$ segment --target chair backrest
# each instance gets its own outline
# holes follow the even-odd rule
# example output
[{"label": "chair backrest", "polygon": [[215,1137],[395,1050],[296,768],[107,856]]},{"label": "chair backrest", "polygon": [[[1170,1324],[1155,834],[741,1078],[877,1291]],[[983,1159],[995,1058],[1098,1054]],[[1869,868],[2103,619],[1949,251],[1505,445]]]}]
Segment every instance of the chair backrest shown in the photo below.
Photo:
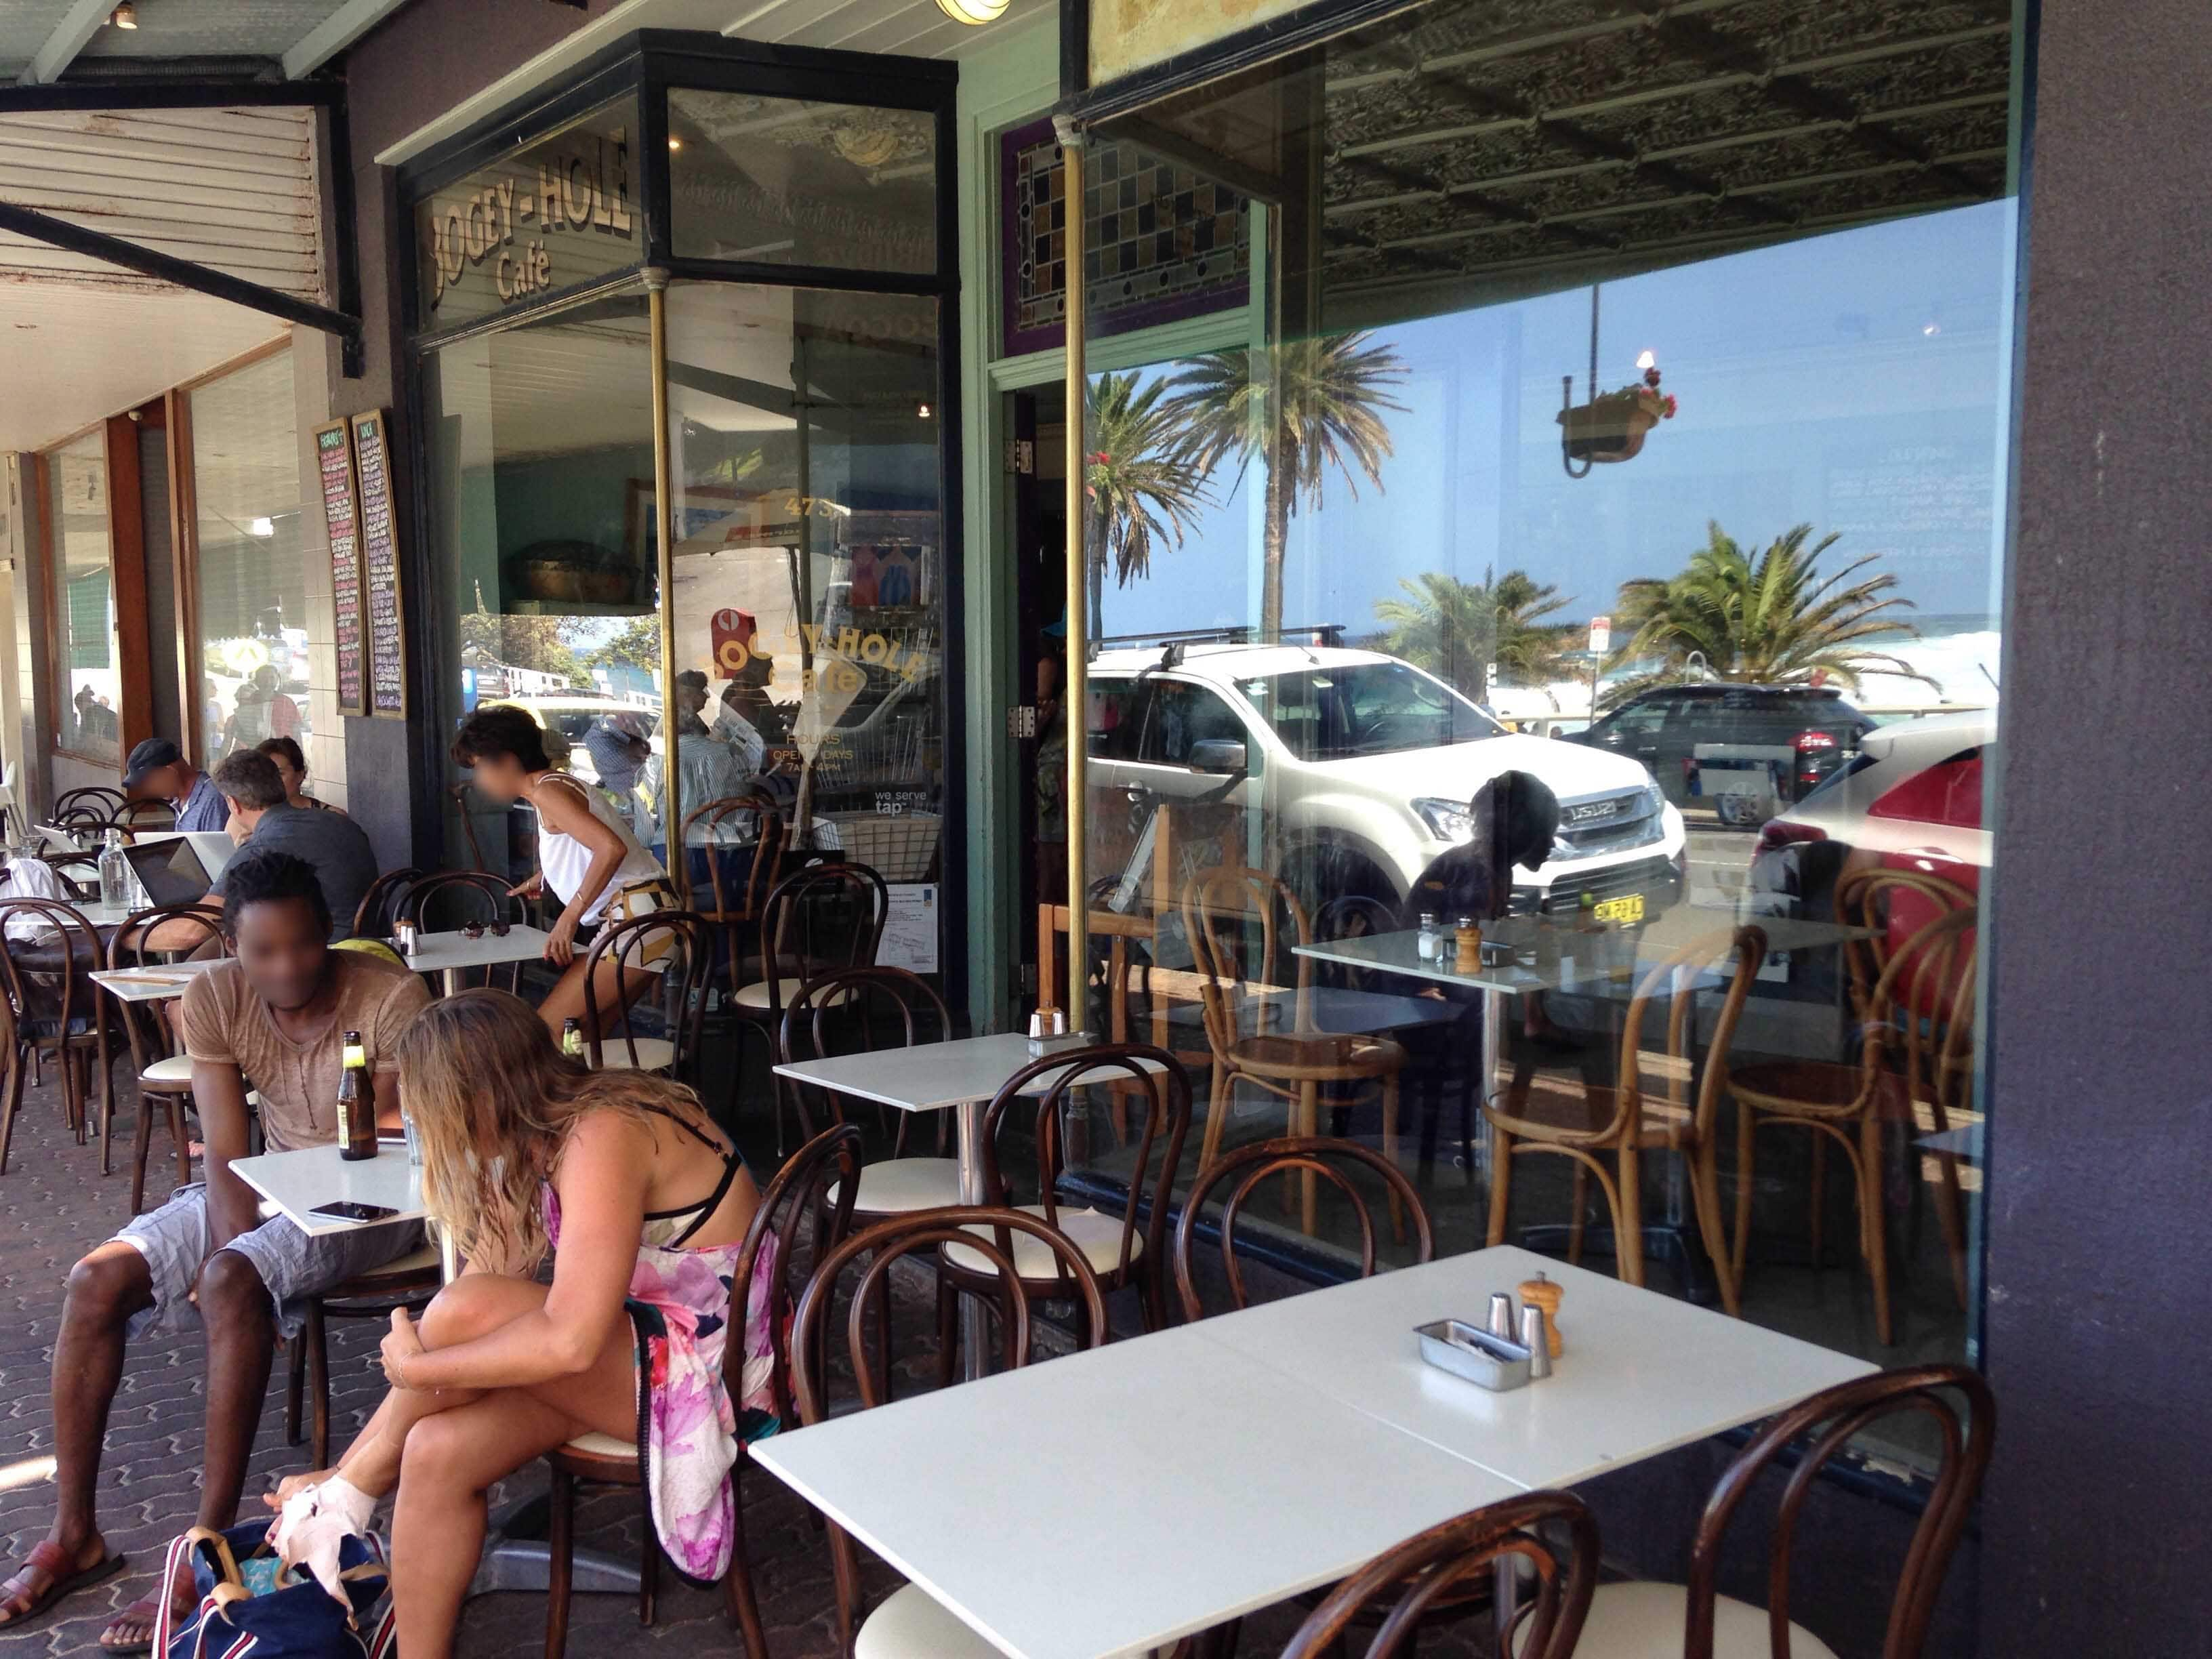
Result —
[{"label": "chair backrest", "polygon": [[109,787],[89,786],[73,788],[64,793],[55,802],[52,822],[64,827],[73,827],[80,821],[96,822],[102,824],[113,819],[125,805],[127,799],[120,790]]},{"label": "chair backrest", "polygon": [[805,980],[842,969],[872,965],[888,915],[888,889],[879,872],[866,866],[843,860],[805,867],[779,881],[765,900],[762,921],[763,976],[769,987],[771,1008],[780,1013],[783,1005],[781,982],[787,976]]},{"label": "chair backrest", "polygon": [[[1838,922],[1873,929],[1872,937],[1848,943],[1845,959],[1855,1008],[1865,1018],[1871,988],[1899,954],[1912,952],[1924,930],[1948,916],[1977,908],[1976,896],[1960,884],[1931,872],[1883,866],[1848,872],[1838,882],[1832,906]],[[1947,1006],[1916,1004],[1922,1013],[1948,1018]],[[1932,981],[1925,988],[1932,997],[1940,990]]]},{"label": "chair backrest", "polygon": [[[1599,1569],[1600,1540],[1595,1518],[1581,1500],[1567,1492],[1538,1491],[1508,1498],[1438,1524],[1384,1552],[1342,1583],[1316,1607],[1283,1650],[1283,1659],[1318,1659],[1340,1653],[1346,1630],[1382,1604],[1389,1607],[1366,1650],[1368,1659],[1389,1659],[1413,1653],[1425,1613],[1492,1583],[1494,1568],[1510,1562],[1532,1589],[1510,1650],[1519,1659],[1569,1659],[1575,1650],[1591,1602]],[[1564,1561],[1539,1532],[1546,1527],[1565,1531],[1568,1545]]]},{"label": "chair backrest", "polygon": [[[872,1307],[890,1304],[889,1275],[895,1264],[913,1253],[958,1242],[981,1252],[994,1268],[1007,1369],[1025,1365],[1030,1358],[1030,1311],[1018,1285],[1010,1251],[997,1241],[1015,1232],[1025,1233],[1051,1249],[1088,1317],[1077,1322],[1089,1347],[1103,1346],[1108,1335],[1104,1302],[1096,1275],[1079,1249],[1061,1233],[1032,1214],[988,1206],[959,1206],[902,1214],[851,1235],[823,1256],[800,1296],[789,1345],[793,1382],[802,1425],[811,1426],[829,1418],[827,1321],[841,1279],[857,1259],[870,1258],[851,1290],[846,1333],[848,1364],[863,1410],[885,1402],[892,1367],[888,1354],[871,1358],[866,1338],[866,1315]],[[851,1655],[860,1619],[859,1571],[850,1539],[835,1522],[824,1517],[836,1581],[840,1653]]]},{"label": "chair backrest", "polygon": [[[0,901],[0,986],[19,1037],[46,1034],[35,1029],[51,1022],[52,1034],[70,1035],[74,1026],[98,1033],[102,1054],[106,1053],[106,1000],[86,975],[102,963],[106,956],[98,932],[81,912],[68,903],[43,898],[19,897]],[[26,916],[34,918],[44,931],[35,939],[10,938],[6,924]]]},{"label": "chair backrest", "polygon": [[176,819],[175,811],[167,801],[149,799],[127,801],[113,816],[112,825],[122,830],[126,843],[134,842],[137,834],[173,831]]},{"label": "chair backrest", "polygon": [[[846,969],[805,981],[786,1007],[775,1033],[777,1064],[790,1064],[839,1054],[947,1041],[954,1035],[951,1016],[943,999],[927,982],[907,969],[873,966]],[[803,1133],[812,1137],[817,1119],[808,1105],[810,1096],[819,1095],[828,1122],[845,1123],[842,1092],[799,1084],[796,1079],[780,1079],[797,1108]]]},{"label": "chair backrest", "polygon": [[99,854],[89,850],[72,853],[46,853],[40,855],[42,860],[53,869],[64,885],[80,899],[95,902],[100,896]]},{"label": "chair backrest", "polygon": [[[1078,1087],[1113,1087],[1119,1099],[1139,1102],[1142,1115],[1133,1146],[1125,1144],[1115,1160],[1126,1176],[1127,1191],[1112,1272],[1126,1273],[1138,1255],[1138,1203],[1150,1177],[1143,1236],[1143,1261],[1155,1288],[1162,1283],[1169,1199],[1191,1118],[1189,1075],[1171,1054],[1147,1044],[1101,1043],[1063,1050],[1031,1060],[1008,1078],[986,1109],[982,1133],[984,1190],[997,1205],[1014,1203],[997,1152],[999,1136],[1006,1117],[1018,1102],[1035,1103],[1037,1201],[1048,1224],[1059,1225],[1058,1183],[1066,1169],[1061,1120],[1071,1095]],[[1000,1249],[1011,1252],[1012,1239],[1001,1234]]]},{"label": "chair backrest", "polygon": [[[779,859],[787,832],[779,802],[763,791],[754,790],[706,802],[684,815],[679,843],[687,850],[682,858],[672,857],[672,866],[688,889],[696,889],[689,874],[694,831],[700,831],[708,877],[707,893],[689,890],[690,906],[719,923],[752,919],[760,915],[764,896],[777,884]],[[750,846],[752,857],[742,883],[733,880],[716,853],[721,847]],[[700,902],[711,896],[711,905]]]},{"label": "chair backrest", "polygon": [[[1316,944],[1368,937],[1398,930],[1399,923],[1395,909],[1381,900],[1364,894],[1342,894],[1322,904],[1312,918],[1312,933]],[[1376,988],[1387,977],[1383,970],[1353,967],[1341,963],[1320,963],[1316,975],[1322,984],[1355,989]]]},{"label": "chair backrest", "polygon": [[1742,1450],[1717,1483],[1698,1528],[1689,1571],[1684,1659],[1713,1659],[1717,1565],[1726,1534],[1747,1494],[1768,1467],[1799,1440],[1807,1442],[1790,1472],[1770,1540],[1768,1609],[1777,1655],[1786,1651],[1792,1545],[1802,1507],[1822,1470],[1858,1434],[1889,1416],[1915,1415],[1932,1425],[1941,1455],[1930,1494],[1912,1536],[1892,1601],[1881,1659],[1918,1659],[1945,1572],[1990,1459],[1996,1426],[1995,1396],[1979,1373],[1962,1366],[1926,1365],[1887,1370],[1823,1390],[1775,1419]]},{"label": "chair backrest", "polygon": [[1861,1003],[1863,1096],[1872,1094],[1882,1069],[1901,1053],[1914,1101],[1932,1079],[1942,1098],[1954,1099],[1972,1083],[1978,911],[1971,907],[1938,915],[1893,951]]},{"label": "chair backrest", "polygon": [[[696,912],[671,909],[606,923],[595,938],[586,957],[584,1022],[592,1063],[597,1068],[611,1048],[635,1068],[640,1063],[639,1040],[656,1034],[635,1030],[636,1012],[648,1002],[658,1003],[662,1034],[674,1046],[670,1076],[686,1079],[689,1064],[697,1053],[704,1014],[706,985],[714,963],[714,929]],[[658,984],[634,1002],[622,995],[603,1011],[598,993],[601,968],[611,965],[623,975],[657,975]]]},{"label": "chair backrest", "polygon": [[386,938],[393,933],[398,907],[412,884],[423,878],[423,871],[410,866],[380,874],[368,888],[356,910],[352,931],[357,937]]},{"label": "chair backrest", "polygon": [[454,931],[471,921],[484,922],[520,918],[520,902],[507,896],[510,884],[483,871],[441,871],[416,878],[404,887],[392,908],[393,919],[411,918],[423,932]]},{"label": "chair backrest", "polygon": [[[779,1418],[790,1424],[797,1419],[796,1403],[791,1387],[789,1334],[797,1293],[795,1239],[810,1212],[822,1222],[823,1249],[832,1248],[846,1238],[862,1168],[862,1134],[856,1126],[839,1124],[810,1138],[787,1162],[763,1193],[741,1247],[732,1282],[732,1318],[739,1326],[725,1344],[724,1386],[733,1403],[744,1398],[749,1334],[756,1317],[765,1318],[772,1351],[771,1389]],[[766,1307],[756,1309],[757,1292],[766,1291]]]},{"label": "chair backrest", "polygon": [[[1311,943],[1311,929],[1303,906],[1291,885],[1277,874],[1246,866],[1223,866],[1199,872],[1184,884],[1181,900],[1188,939],[1198,972],[1207,1037],[1218,1060],[1224,1059],[1238,1036],[1237,1017],[1249,980],[1248,965],[1256,968],[1262,979],[1272,980],[1279,970],[1279,917],[1288,915],[1297,946]],[[1313,1030],[1310,1005],[1311,959],[1293,956],[1296,995],[1293,1030],[1304,1033]]]},{"label": "chair backrest", "polygon": [[[1626,1015],[1614,1091],[1615,1112],[1606,1139],[1618,1137],[1642,1115],[1654,1115],[1682,1125],[1701,1138],[1713,1133],[1720,1097],[1726,1089],[1728,1057],[1735,1030],[1766,950],[1765,933],[1753,924],[1731,930],[1715,930],[1692,940],[1649,970],[1636,988]],[[1694,1108],[1686,1095],[1695,1059],[1691,1048],[1696,978],[1733,957],[1735,967],[1709,1037],[1700,1088]],[[1655,1108],[1646,1098],[1646,1071],[1652,1067],[1643,1042],[1644,1019],[1650,1001],[1672,988],[1680,992],[1669,998],[1664,1060],[1658,1067],[1665,1095]]]},{"label": "chair backrest", "polygon": [[[191,956],[212,941],[223,956],[232,955],[231,942],[222,934],[222,911],[191,902],[150,908],[133,914],[111,936],[106,948],[105,964],[107,969],[128,970]],[[177,1052],[171,1023],[158,1012],[160,1005],[116,1000],[136,1064],[142,1073],[147,1066]],[[183,935],[183,942],[155,948],[147,943],[153,928],[167,925],[172,936]]]},{"label": "chair backrest", "polygon": [[1414,1224],[1417,1264],[1434,1259],[1434,1237],[1430,1218],[1414,1185],[1396,1165],[1375,1151],[1348,1139],[1318,1136],[1278,1138],[1246,1146],[1210,1166],[1186,1194],[1174,1241],[1174,1273],[1186,1319],[1204,1317],[1204,1306],[1195,1282],[1193,1257],[1199,1218],[1210,1196],[1227,1182],[1235,1183],[1222,1202],[1217,1227],[1223,1267],[1235,1309],[1248,1306],[1248,1297],[1235,1244],[1237,1223],[1248,1195],[1271,1176],[1310,1170],[1335,1188],[1351,1205],[1358,1221],[1361,1245],[1358,1278],[1366,1278],[1376,1272],[1376,1233],[1369,1203],[1343,1166],[1360,1165],[1377,1177]]}]

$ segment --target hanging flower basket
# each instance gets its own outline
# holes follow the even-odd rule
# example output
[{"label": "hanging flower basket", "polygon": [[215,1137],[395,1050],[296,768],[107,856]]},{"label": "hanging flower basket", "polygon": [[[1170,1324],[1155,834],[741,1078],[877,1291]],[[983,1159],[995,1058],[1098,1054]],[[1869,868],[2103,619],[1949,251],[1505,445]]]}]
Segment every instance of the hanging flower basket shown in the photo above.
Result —
[{"label": "hanging flower basket", "polygon": [[1675,399],[1647,386],[1632,386],[1595,398],[1588,403],[1565,408],[1557,417],[1563,428],[1563,444],[1567,456],[1573,460],[1610,463],[1631,459],[1639,453],[1647,433],[1662,420],[1671,418],[1675,411]]}]

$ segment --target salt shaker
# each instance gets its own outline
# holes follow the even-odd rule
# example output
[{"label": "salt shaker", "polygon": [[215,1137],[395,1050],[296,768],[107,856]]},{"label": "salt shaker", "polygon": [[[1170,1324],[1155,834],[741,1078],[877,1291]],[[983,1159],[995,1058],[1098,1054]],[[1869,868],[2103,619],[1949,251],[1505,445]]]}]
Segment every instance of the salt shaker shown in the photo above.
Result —
[{"label": "salt shaker", "polygon": [[1544,1379],[1553,1374],[1553,1360],[1546,1313],[1541,1306],[1531,1303],[1522,1305],[1518,1341],[1530,1352],[1530,1381]]},{"label": "salt shaker", "polygon": [[1510,1293],[1500,1291],[1492,1293],[1490,1298],[1486,1328],[1490,1334],[1508,1341],[1516,1340],[1514,1300]]},{"label": "salt shaker", "polygon": [[1435,913],[1424,912],[1419,915],[1416,948],[1418,959],[1425,962],[1436,960],[1440,951],[1440,940]]}]

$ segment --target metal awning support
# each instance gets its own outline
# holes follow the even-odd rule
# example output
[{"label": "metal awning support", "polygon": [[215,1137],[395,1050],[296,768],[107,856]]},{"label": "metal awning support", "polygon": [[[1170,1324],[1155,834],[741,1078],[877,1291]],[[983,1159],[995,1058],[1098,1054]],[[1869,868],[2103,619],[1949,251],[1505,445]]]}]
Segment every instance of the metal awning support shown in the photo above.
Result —
[{"label": "metal awning support", "polygon": [[338,336],[343,344],[346,378],[358,378],[362,372],[363,325],[362,319],[202,264],[185,260],[29,209],[0,202],[0,228],[300,325]]}]

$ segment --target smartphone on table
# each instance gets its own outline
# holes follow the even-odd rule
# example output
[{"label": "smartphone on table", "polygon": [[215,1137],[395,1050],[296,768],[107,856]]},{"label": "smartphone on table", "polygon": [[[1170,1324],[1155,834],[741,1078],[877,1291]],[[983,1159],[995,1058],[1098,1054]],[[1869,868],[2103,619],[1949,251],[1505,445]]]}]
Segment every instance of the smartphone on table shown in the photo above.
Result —
[{"label": "smartphone on table", "polygon": [[349,1200],[335,1200],[314,1207],[310,1213],[357,1223],[374,1223],[391,1220],[398,1213],[394,1208]]}]

